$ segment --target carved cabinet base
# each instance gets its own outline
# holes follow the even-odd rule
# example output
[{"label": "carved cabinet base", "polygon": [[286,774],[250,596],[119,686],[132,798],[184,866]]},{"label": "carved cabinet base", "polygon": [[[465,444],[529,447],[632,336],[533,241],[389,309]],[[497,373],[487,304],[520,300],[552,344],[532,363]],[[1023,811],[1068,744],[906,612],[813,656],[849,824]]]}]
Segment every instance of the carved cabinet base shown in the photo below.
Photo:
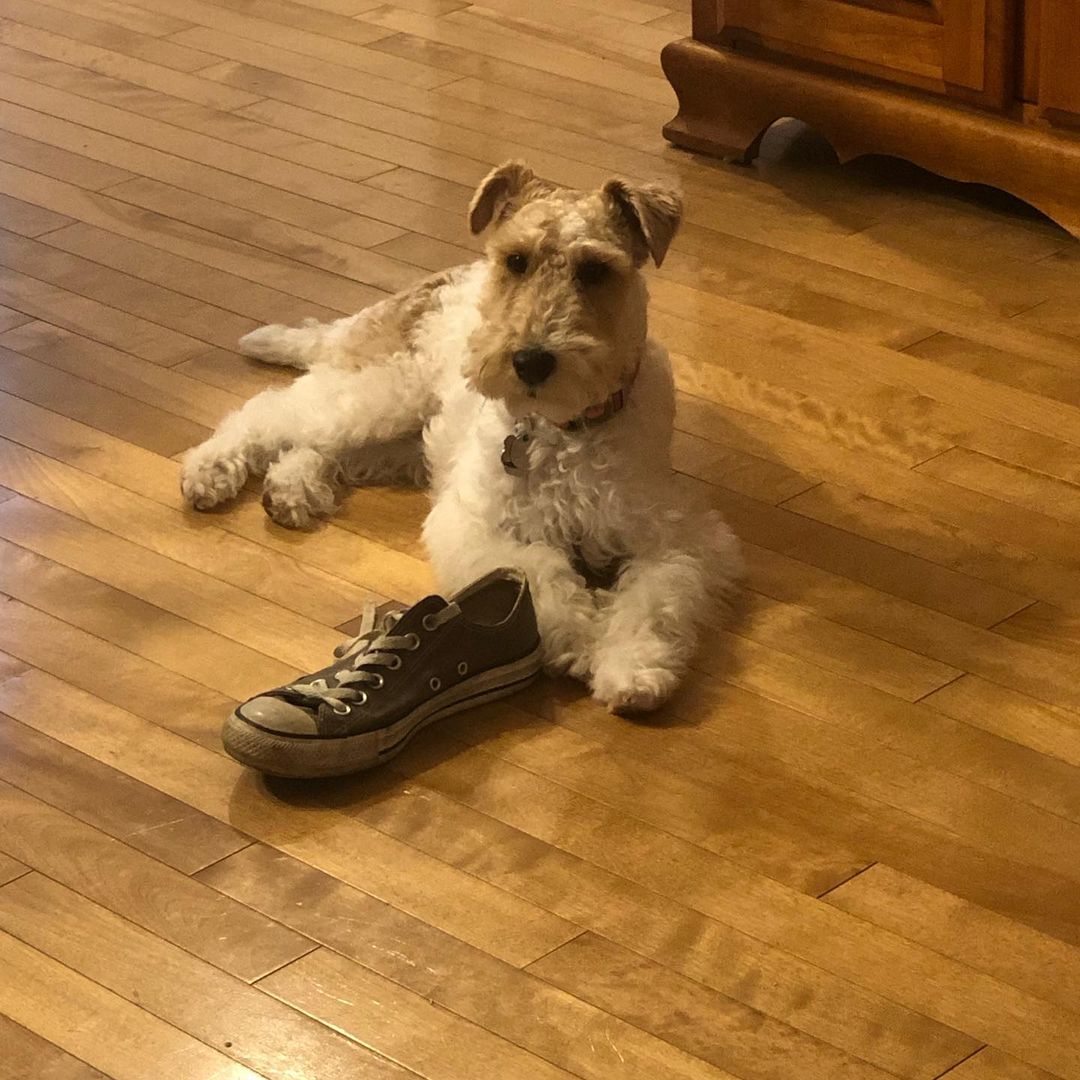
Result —
[{"label": "carved cabinet base", "polygon": [[1019,101],[1009,113],[989,111],[925,92],[862,79],[842,73],[830,74],[689,39],[668,44],[662,56],[664,70],[679,99],[679,112],[663,131],[669,141],[692,150],[737,158],[753,158],[760,135],[776,120],[791,116],[808,124],[831,143],[842,162],[869,153],[896,156],[953,179],[996,186],[1029,202],[1075,234],[1080,236],[1080,136],[1025,119]]}]

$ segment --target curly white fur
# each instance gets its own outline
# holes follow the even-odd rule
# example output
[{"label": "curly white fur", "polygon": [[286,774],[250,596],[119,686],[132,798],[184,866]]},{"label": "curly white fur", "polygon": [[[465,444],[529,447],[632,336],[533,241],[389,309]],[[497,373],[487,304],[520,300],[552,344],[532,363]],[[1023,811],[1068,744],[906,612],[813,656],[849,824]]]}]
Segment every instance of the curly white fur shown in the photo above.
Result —
[{"label": "curly white fur", "polygon": [[[334,324],[261,328],[241,343],[252,356],[312,368],[288,388],[265,391],[227,418],[212,438],[186,455],[182,475],[182,494],[201,510],[234,496],[251,472],[266,472],[264,506],[280,524],[301,528],[331,511],[339,484],[430,477],[433,503],[423,537],[443,589],[456,590],[497,566],[520,566],[529,577],[550,670],[567,672],[589,682],[596,697],[616,711],[652,710],[671,695],[688,666],[700,627],[727,600],[741,571],[737,542],[717,515],[693,513],[672,497],[670,454],[675,391],[665,350],[648,338],[617,349],[606,343],[611,378],[638,368],[624,408],[604,424],[570,431],[545,418],[543,397],[537,403],[525,474],[509,475],[500,462],[501,449],[523,411],[511,400],[479,393],[469,367],[486,332],[484,320],[498,266],[483,260],[432,285],[406,338],[386,331],[400,315],[393,301]],[[591,590],[581,572],[581,562],[597,569],[617,562],[621,568],[611,589]],[[562,421],[570,399],[569,383],[554,388],[550,411]],[[634,271],[627,295],[643,291]]]}]

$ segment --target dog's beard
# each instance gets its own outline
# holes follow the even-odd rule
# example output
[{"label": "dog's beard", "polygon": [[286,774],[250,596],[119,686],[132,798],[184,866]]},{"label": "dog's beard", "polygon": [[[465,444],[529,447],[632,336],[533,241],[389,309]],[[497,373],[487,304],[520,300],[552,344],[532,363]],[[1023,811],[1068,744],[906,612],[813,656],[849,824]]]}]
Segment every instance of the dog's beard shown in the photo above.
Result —
[{"label": "dog's beard", "polygon": [[586,350],[564,351],[557,354],[557,365],[553,374],[539,386],[529,387],[519,379],[513,369],[512,352],[502,350],[488,355],[474,355],[465,373],[472,388],[485,397],[502,402],[515,419],[530,415],[538,415],[557,424],[566,423],[580,415],[591,406],[605,401],[619,387],[623,372],[622,368],[606,350]]}]

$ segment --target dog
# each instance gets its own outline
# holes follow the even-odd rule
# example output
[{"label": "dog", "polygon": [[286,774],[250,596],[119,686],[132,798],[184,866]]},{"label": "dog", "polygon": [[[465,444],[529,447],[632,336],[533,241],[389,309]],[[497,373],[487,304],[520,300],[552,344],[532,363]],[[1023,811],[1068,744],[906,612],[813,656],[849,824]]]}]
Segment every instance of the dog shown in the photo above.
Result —
[{"label": "dog", "polygon": [[[674,492],[670,453],[676,403],[668,355],[647,331],[647,290],[641,269],[650,258],[659,267],[682,219],[681,197],[662,185],[614,179],[587,193],[555,186],[514,160],[492,170],[476,191],[467,214],[472,233],[490,233],[484,259],[436,275],[355,315],[326,324],[262,327],[240,340],[245,355],[309,371],[288,387],[263,391],[225,419],[212,437],[184,458],[180,488],[188,504],[203,511],[235,496],[251,474],[265,474],[263,504],[279,525],[302,528],[333,511],[343,484],[430,482],[432,504],[422,535],[441,588],[454,591],[497,566],[519,567],[530,581],[548,669],[587,681],[595,698],[617,713],[650,711],[669,699],[689,666],[701,627],[731,597],[741,572],[737,541],[716,513],[691,510]],[[591,588],[588,577],[608,572],[609,587]]]}]

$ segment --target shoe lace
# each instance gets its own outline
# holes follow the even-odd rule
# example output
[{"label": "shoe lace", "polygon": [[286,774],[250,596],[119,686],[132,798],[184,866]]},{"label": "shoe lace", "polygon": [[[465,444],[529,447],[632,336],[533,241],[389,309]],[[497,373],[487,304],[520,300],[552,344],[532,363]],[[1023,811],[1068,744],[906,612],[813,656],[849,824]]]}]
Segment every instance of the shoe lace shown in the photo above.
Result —
[{"label": "shoe lace", "polygon": [[[385,613],[380,620],[375,604],[368,604],[364,609],[358,634],[335,647],[334,656],[340,659],[352,657],[352,667],[343,667],[331,676],[336,685],[331,685],[326,678],[291,684],[286,687],[289,692],[308,699],[329,704],[337,714],[348,713],[351,703],[363,704],[369,696],[363,686],[379,689],[384,685],[384,675],[370,668],[383,667],[394,670],[401,666],[400,651],[414,651],[421,645],[418,634],[395,635],[390,633],[406,612],[399,610]],[[457,604],[451,604],[423,618],[423,628],[432,632],[459,612]]]}]

